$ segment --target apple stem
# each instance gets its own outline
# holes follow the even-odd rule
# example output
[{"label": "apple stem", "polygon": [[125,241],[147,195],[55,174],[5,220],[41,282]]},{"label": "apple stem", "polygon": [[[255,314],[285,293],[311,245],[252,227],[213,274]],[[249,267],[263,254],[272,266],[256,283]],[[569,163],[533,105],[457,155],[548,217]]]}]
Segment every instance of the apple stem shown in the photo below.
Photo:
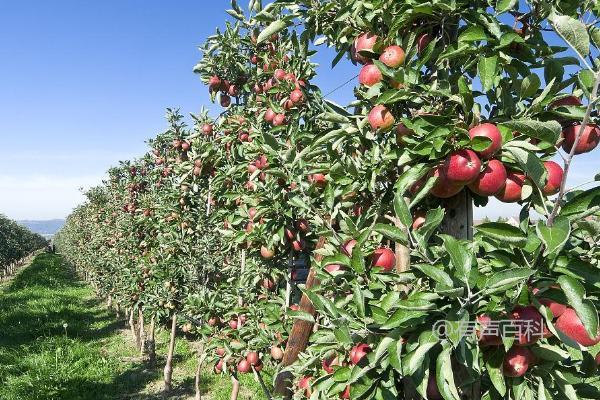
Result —
[{"label": "apple stem", "polygon": [[556,217],[566,191],[565,191],[568,174],[572,160],[581,137],[585,129],[589,123],[591,113],[597,100],[598,89],[600,85],[600,73],[595,71],[595,79],[593,88],[583,121],[580,126],[570,151],[564,162],[564,171],[560,186],[559,192],[552,210],[547,220],[547,226],[551,227],[553,224]]}]

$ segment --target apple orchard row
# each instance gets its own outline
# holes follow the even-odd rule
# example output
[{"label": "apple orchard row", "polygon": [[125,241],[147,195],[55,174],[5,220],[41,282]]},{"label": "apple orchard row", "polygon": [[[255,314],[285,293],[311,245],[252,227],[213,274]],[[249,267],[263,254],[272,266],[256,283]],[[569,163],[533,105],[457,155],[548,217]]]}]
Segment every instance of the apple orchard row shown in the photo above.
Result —
[{"label": "apple orchard row", "polygon": [[[598,389],[588,379],[595,375],[598,334],[598,189],[574,190],[564,197],[566,173],[557,161],[593,151],[600,140],[596,109],[587,105],[594,100],[593,75],[578,59],[564,56],[567,48],[548,44],[547,28],[568,39],[573,31],[595,49],[593,29],[579,21],[580,8],[558,7],[552,15],[537,6],[524,13],[523,4],[499,2],[490,14],[488,2],[415,4],[408,2],[346,0],[337,2],[252,3],[246,12],[234,2],[228,13],[234,19],[202,45],[203,58],[193,69],[208,86],[210,97],[223,108],[214,120],[204,108],[188,126],[180,112],[168,110],[168,129],[149,141],[149,152],[110,170],[108,179],[87,193],[88,201],[75,210],[57,240],[63,252],[90,278],[99,295],[130,311],[130,322],[142,327],[140,335],[152,337],[155,324],[169,323],[203,346],[198,358],[218,373],[234,376],[264,369],[292,371],[294,396],[318,398],[393,398],[415,394],[430,399],[511,398],[542,393],[548,398],[595,398]],[[522,205],[518,227],[496,221],[479,225],[473,238],[455,238],[442,228],[451,203],[466,193],[480,206],[491,198]],[[346,108],[327,100],[317,85],[314,56],[324,42],[337,51],[334,63],[352,62],[359,67],[352,103]],[[312,324],[311,338],[296,362],[282,364],[292,326],[300,321]],[[534,322],[539,331],[507,338],[484,333],[490,322],[511,319],[517,324]],[[477,322],[476,338],[434,335],[431,328],[439,320]],[[298,283],[305,264],[314,270],[317,283],[310,288]],[[301,294],[310,300],[317,312],[296,305]],[[168,387],[171,368],[168,360],[164,378]],[[583,53],[582,42],[566,43]],[[568,77],[562,64],[577,70]]]}]

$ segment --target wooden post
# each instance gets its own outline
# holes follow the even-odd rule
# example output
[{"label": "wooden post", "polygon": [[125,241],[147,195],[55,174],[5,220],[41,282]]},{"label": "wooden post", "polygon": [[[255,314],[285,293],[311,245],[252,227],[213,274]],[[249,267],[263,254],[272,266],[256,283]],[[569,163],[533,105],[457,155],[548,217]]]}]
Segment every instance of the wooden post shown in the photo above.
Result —
[{"label": "wooden post", "polygon": [[[294,363],[298,358],[299,353],[305,349],[313,329],[313,323],[299,319],[294,322],[288,341],[282,362],[282,367],[287,367]],[[293,376],[290,372],[282,371],[277,375],[274,390],[275,395],[283,396],[286,398],[290,398],[292,394],[291,389]],[[299,310],[310,314],[316,317],[316,311],[308,297],[303,293],[299,306]],[[308,289],[320,283],[316,276],[316,269],[311,266],[305,286]],[[316,249],[322,248],[325,243],[325,237],[321,237],[317,244]],[[314,260],[319,261],[322,259],[322,255],[317,254]]]},{"label": "wooden post", "polygon": [[441,226],[441,232],[454,237],[457,239],[472,239],[473,235],[473,213],[472,200],[470,194],[467,190],[463,190],[457,195],[446,200],[444,204],[446,214]]},{"label": "wooden post", "polygon": [[[201,373],[202,361],[202,357],[198,357],[198,364],[196,369],[195,380],[195,400],[201,400],[201,388],[200,390],[201,384]],[[205,351],[202,348],[201,352]]]},{"label": "wooden post", "polygon": [[156,361],[155,338],[155,315],[152,315],[149,330],[149,337],[147,341],[148,361],[150,366],[154,366]]},{"label": "wooden post", "polygon": [[140,349],[140,355],[143,356],[145,352],[146,342],[146,335],[144,321],[144,316],[141,305],[138,311],[138,324],[140,340],[139,351]]}]

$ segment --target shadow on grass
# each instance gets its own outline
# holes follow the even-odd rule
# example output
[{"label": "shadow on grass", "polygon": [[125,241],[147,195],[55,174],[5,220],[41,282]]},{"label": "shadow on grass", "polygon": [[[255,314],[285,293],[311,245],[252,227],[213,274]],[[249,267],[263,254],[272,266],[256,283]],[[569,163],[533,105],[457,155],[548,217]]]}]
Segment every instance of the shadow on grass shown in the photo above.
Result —
[{"label": "shadow on grass", "polygon": [[[99,301],[90,299],[93,294],[90,288],[77,279],[72,269],[66,267],[59,255],[43,254],[35,258],[31,265],[22,270],[0,293],[0,400],[34,400],[125,399],[150,398],[139,394],[149,383],[158,379],[161,374],[160,370],[153,370],[142,364],[128,364],[121,361],[118,355],[103,354],[102,342],[114,340],[123,324],[107,312]],[[188,391],[187,381],[181,390]]]}]

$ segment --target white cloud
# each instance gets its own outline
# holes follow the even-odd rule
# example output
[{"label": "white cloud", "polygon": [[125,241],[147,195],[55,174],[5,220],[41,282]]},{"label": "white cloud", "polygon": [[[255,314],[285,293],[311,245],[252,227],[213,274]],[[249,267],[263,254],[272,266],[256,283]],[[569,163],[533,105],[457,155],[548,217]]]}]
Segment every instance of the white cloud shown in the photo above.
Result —
[{"label": "white cloud", "polygon": [[84,197],[80,190],[81,188],[86,189],[99,184],[103,178],[102,176],[88,176],[67,178],[59,176],[43,175],[21,176],[17,177],[0,175],[0,213],[4,214],[13,219],[44,219],[63,218],[67,216],[73,208],[84,201]]}]

